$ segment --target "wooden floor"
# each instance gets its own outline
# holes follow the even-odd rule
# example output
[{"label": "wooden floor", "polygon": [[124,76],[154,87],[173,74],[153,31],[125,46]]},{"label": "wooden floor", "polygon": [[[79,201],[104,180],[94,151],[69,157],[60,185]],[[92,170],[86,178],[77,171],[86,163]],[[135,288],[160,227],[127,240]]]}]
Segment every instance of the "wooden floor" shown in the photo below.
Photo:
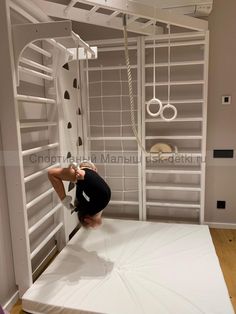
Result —
[{"label": "wooden floor", "polygon": [[228,289],[229,293],[234,310],[236,314],[236,230],[218,229],[210,229],[214,245],[215,245],[216,252],[218,256],[221,267]]},{"label": "wooden floor", "polygon": [[[218,229],[210,229],[213,241],[220,263],[224,276],[228,289],[233,306],[236,314],[236,230]],[[22,311],[20,302],[18,302],[12,310],[10,314],[23,314],[24,312]]]}]

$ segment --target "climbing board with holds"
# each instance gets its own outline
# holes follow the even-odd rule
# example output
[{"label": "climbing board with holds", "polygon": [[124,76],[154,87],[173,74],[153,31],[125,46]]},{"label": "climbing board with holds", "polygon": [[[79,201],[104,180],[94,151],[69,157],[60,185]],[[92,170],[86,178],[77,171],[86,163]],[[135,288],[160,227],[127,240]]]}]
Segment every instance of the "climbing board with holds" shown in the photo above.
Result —
[{"label": "climbing board with holds", "polygon": [[[70,163],[82,160],[85,156],[84,133],[84,122],[85,116],[83,115],[80,84],[80,65],[78,60],[72,60],[65,63],[58,71],[58,75],[57,79],[58,83],[58,92],[60,96],[59,113],[61,118],[60,121],[61,159],[63,167],[68,167]],[[64,213],[67,217],[67,223],[68,233],[76,227],[77,223],[77,219],[76,215],[72,215],[68,212]],[[75,188],[71,186],[69,182],[64,182],[65,188],[69,195],[74,198],[75,192]]]}]

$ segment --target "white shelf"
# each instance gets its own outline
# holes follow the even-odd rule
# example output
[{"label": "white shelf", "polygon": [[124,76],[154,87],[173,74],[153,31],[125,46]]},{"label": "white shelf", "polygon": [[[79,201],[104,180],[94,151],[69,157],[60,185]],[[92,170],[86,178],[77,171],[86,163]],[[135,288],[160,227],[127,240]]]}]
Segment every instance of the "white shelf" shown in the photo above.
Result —
[{"label": "white shelf", "polygon": [[25,123],[20,123],[20,127],[21,129],[34,128],[39,128],[43,127],[41,128],[48,127],[57,126],[57,123],[55,122],[29,122]]},{"label": "white shelf", "polygon": [[174,153],[161,153],[165,156],[174,156],[172,157],[176,156],[176,158],[182,158],[187,156],[188,157],[201,157],[202,155],[202,151],[201,153],[200,149],[191,149],[187,148],[185,149],[178,149],[178,153],[177,154],[173,152]]},{"label": "white shelf", "polygon": [[124,201],[120,200],[122,201],[114,200],[112,200],[108,203],[111,205],[137,205],[140,203],[137,201]]},{"label": "white shelf", "polygon": [[19,101],[34,102],[39,103],[43,103],[54,104],[57,102],[53,99],[40,97],[33,96],[23,95],[18,94],[16,98]]},{"label": "white shelf", "polygon": [[112,140],[118,140],[122,141],[129,140],[135,140],[137,139],[133,136],[128,137],[116,136],[111,136],[109,137],[89,137],[89,140],[99,141]]},{"label": "white shelf", "polygon": [[[181,99],[183,100],[179,99],[174,99],[172,100],[171,98],[170,103],[173,104],[187,104],[200,103],[202,104],[204,102],[203,99]],[[167,104],[169,102],[166,99],[165,100],[161,100],[163,104]],[[146,100],[148,101],[145,101],[145,104],[147,104],[147,102],[150,100]]]},{"label": "white shelf", "polygon": [[[117,113],[115,114],[119,113],[120,115],[121,110],[119,109],[115,110],[103,110],[103,113]],[[90,113],[101,113],[101,110],[90,110]],[[126,113],[124,112],[130,113],[130,109],[126,109],[121,111],[123,112],[121,113]],[[137,112],[137,109],[135,109],[134,112]]]},{"label": "white shelf", "polygon": [[[193,61],[177,62],[171,62],[170,65],[171,67],[176,66],[183,66],[200,65],[204,65],[204,61],[198,60],[197,61]],[[157,63],[156,62],[155,67],[167,67],[169,65],[168,62],[163,62],[161,63]],[[152,68],[154,67],[153,63],[149,64],[147,64],[146,63],[145,68]]]},{"label": "white shelf", "polygon": [[[131,176],[125,175],[125,177],[123,176],[110,176],[108,177],[104,176],[105,179],[117,179],[124,180],[124,178],[127,179],[134,179],[138,180],[139,179],[138,176]],[[124,191],[124,193],[129,193],[134,191],[134,190],[128,190]],[[138,190],[135,190],[135,192],[136,191]]]},{"label": "white shelf", "polygon": [[[121,128],[121,124],[105,125],[105,126],[101,124],[90,124],[88,125],[89,127],[100,128],[106,129],[111,128]],[[122,124],[122,127],[132,127],[132,125],[130,124]],[[135,125],[137,129],[137,124],[135,124]]]},{"label": "white shelf", "polygon": [[[106,66],[90,67],[89,66],[88,71],[102,71],[100,72],[104,71],[117,70],[127,70],[127,66],[125,65],[122,65],[118,66]],[[135,65],[131,65],[131,69],[137,69],[137,66]],[[86,71],[86,69],[83,70]]]},{"label": "white shelf", "polygon": [[[171,42],[170,45],[170,47],[175,47],[186,46],[203,45],[205,44],[205,41],[203,40],[194,40],[196,41],[192,40],[194,41],[176,42]],[[155,45],[156,48],[160,48],[167,47],[169,46],[169,43],[167,42],[163,43],[160,43]],[[146,44],[145,46],[146,50],[148,48],[152,48],[154,47],[153,43],[149,44]]]},{"label": "white shelf", "polygon": [[182,184],[178,184],[166,183],[167,184],[161,183],[156,183],[155,185],[146,183],[146,189],[149,190],[162,190],[179,191],[195,191],[199,192],[201,189],[202,188],[198,185],[194,185],[190,184],[186,185]]},{"label": "white shelf", "polygon": [[120,149],[118,150],[106,149],[105,151],[103,150],[93,150],[89,151],[91,152],[91,154],[99,153],[103,154],[110,153],[117,153],[122,154],[120,153],[124,154],[133,153],[138,153],[138,150],[129,150],[121,151]]},{"label": "white shelf", "polygon": [[175,201],[163,200],[159,200],[157,201],[147,201],[146,204],[148,206],[155,206],[172,207],[190,208],[194,208],[199,209],[200,207],[200,203],[198,202],[193,202]]},{"label": "white shelf", "polygon": [[[190,81],[171,81],[170,83],[166,82],[161,82],[155,83],[155,86],[162,86],[169,85],[173,86],[182,85],[200,85],[204,84],[204,80],[194,80]],[[145,83],[145,86],[148,87],[153,87],[153,82],[149,82],[151,83]]]},{"label": "white shelf", "polygon": [[[116,98],[114,97],[120,98],[121,96],[121,95],[97,95],[93,96],[89,96],[89,98],[93,99],[94,98]],[[123,94],[122,93],[122,97],[129,97],[129,94]],[[134,94],[133,95],[134,98],[138,96]]]},{"label": "white shelf", "polygon": [[159,139],[184,139],[189,140],[194,139],[192,140],[197,139],[202,139],[202,135],[186,135],[188,134],[184,135],[185,134],[181,135],[166,135],[146,136],[145,138],[146,140]]},{"label": "white shelf", "polygon": [[[156,216],[151,215],[151,217],[149,216],[147,220],[156,222],[156,221],[164,223],[175,223],[188,224],[192,224],[199,225],[199,216],[194,218],[190,217],[171,217],[158,215]],[[190,208],[189,211],[195,212],[199,212],[199,210],[193,209]]]},{"label": "white shelf", "polygon": [[[186,116],[180,116],[176,115],[178,116],[173,120],[169,121],[170,122],[201,122],[203,121],[203,117],[198,115]],[[147,118],[146,117],[145,122],[150,123],[165,122],[166,124],[166,121],[160,118]]]},{"label": "white shelf", "polygon": [[[128,80],[127,80],[121,79],[123,80],[107,80],[93,81],[89,82],[89,85],[95,84],[110,83],[115,83],[119,84],[128,83]],[[132,79],[132,83],[137,83],[137,80]]]},{"label": "white shelf", "polygon": [[175,166],[177,167],[171,167],[161,168],[158,166],[156,167],[150,167],[146,168],[145,172],[148,174],[160,173],[161,174],[201,174],[201,169],[198,167],[181,167]]},{"label": "white shelf", "polygon": [[178,150],[178,154],[176,155],[182,156],[187,155],[185,154],[196,156],[201,156],[202,154],[201,149],[199,148],[179,148]]},{"label": "white shelf", "polygon": [[125,162],[121,163],[120,161],[114,162],[115,161],[111,162],[107,161],[105,163],[105,161],[103,162],[95,162],[97,166],[102,166],[102,165],[106,167],[107,166],[111,165],[116,166],[126,165],[133,166],[137,166],[138,164],[138,162]]}]

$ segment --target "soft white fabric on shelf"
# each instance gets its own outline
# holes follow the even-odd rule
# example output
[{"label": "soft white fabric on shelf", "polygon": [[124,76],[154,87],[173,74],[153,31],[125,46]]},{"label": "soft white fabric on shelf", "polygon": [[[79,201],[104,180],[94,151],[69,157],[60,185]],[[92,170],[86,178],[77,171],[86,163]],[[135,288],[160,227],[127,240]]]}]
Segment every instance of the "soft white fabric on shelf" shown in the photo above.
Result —
[{"label": "soft white fabric on shelf", "polygon": [[94,230],[80,230],[41,276],[25,294],[22,301],[24,310],[31,313],[54,314],[94,313],[119,314],[197,314],[201,313],[210,314],[230,314],[234,313],[209,231],[207,226],[145,222],[122,220],[105,219],[102,226]]}]

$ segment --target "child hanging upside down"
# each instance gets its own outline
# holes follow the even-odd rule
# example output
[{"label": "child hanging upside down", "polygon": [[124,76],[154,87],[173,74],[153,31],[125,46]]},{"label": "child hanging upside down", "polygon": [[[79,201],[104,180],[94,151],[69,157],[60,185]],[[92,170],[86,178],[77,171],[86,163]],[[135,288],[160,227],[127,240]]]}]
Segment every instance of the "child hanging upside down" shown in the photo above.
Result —
[{"label": "child hanging upside down", "polygon": [[[78,166],[75,164],[70,165],[69,168],[53,168],[48,171],[48,176],[51,183],[59,197],[65,207],[78,213],[79,220],[84,227],[95,227],[101,225],[102,221],[102,212],[109,202],[111,197],[111,192],[110,188],[103,178],[99,175],[95,166],[91,161],[84,161]],[[76,197],[74,207],[72,204],[72,196],[66,195],[63,181],[68,181],[76,183]]]}]

